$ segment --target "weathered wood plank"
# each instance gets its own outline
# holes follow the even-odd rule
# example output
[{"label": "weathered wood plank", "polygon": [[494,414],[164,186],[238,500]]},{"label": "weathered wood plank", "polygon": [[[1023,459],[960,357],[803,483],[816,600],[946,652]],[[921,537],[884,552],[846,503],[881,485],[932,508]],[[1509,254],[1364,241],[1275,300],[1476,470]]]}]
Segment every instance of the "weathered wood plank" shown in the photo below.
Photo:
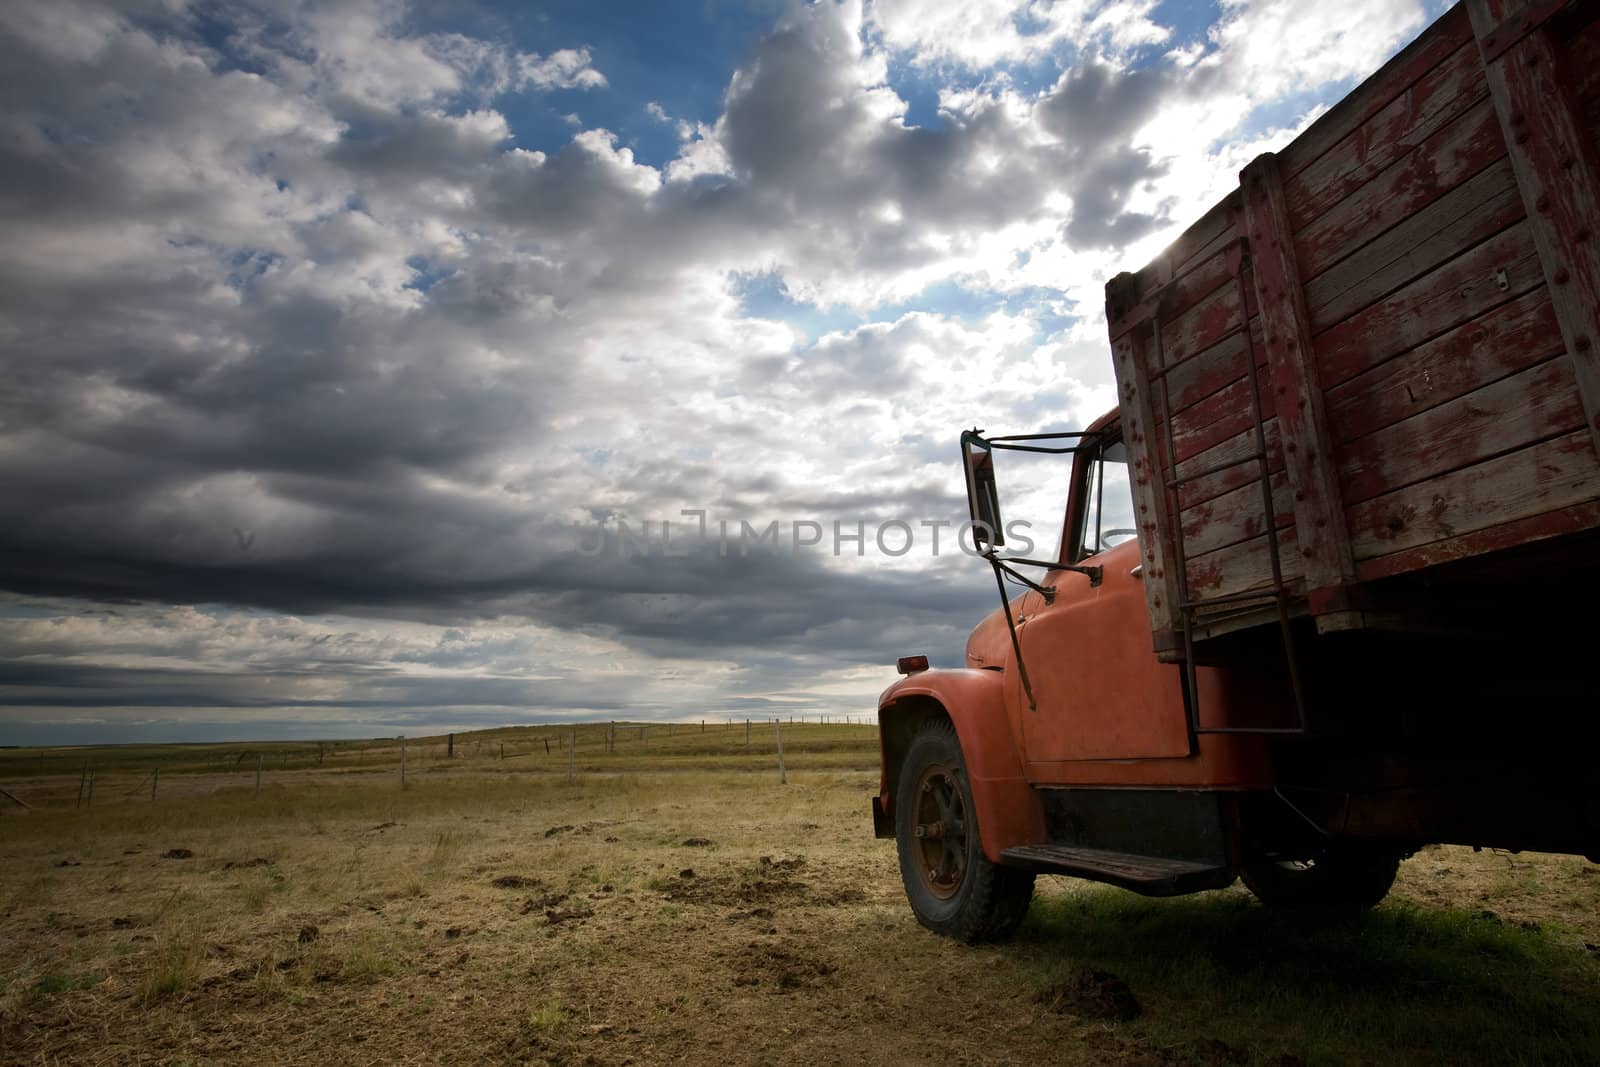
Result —
[{"label": "weathered wood plank", "polygon": [[[1193,557],[1258,537],[1266,532],[1265,514],[1259,481],[1253,479],[1240,487],[1184,510],[1181,514],[1183,525],[1185,551]],[[1286,475],[1281,470],[1268,478],[1277,527],[1284,528],[1293,525],[1294,515],[1289,503],[1291,496]]]},{"label": "weathered wood plank", "polygon": [[1506,154],[1504,138],[1486,89],[1478,104],[1312,222],[1296,231],[1296,248],[1308,279],[1412,214],[1423,209]]},{"label": "weathered wood plank", "polygon": [[1142,300],[1165,281],[1193,270],[1197,262],[1206,258],[1208,250],[1219,242],[1225,243],[1232,237],[1239,193],[1236,188],[1231,190],[1203,216],[1177,237],[1171,245],[1149,263],[1131,273],[1134,281],[1126,296],[1132,295],[1134,302]]},{"label": "weathered wood plank", "polygon": [[1406,218],[1306,284],[1306,297],[1315,330],[1324,330],[1521,219],[1525,215],[1509,161],[1503,158],[1422,210]]},{"label": "weathered wood plank", "polygon": [[1349,511],[1353,545],[1359,560],[1373,560],[1393,552],[1455,537],[1600,498],[1600,460],[1587,430],[1555,438],[1355,505]]},{"label": "weathered wood plank", "polygon": [[1584,22],[1578,22],[1575,11],[1572,21],[1577,25],[1558,25],[1554,28],[1557,41],[1565,44],[1563,52],[1564,65],[1580,107],[1582,124],[1600,151],[1600,18],[1592,18]]},{"label": "weathered wood plank", "polygon": [[1336,387],[1327,394],[1330,426],[1336,445],[1372,432],[1467,393],[1563,351],[1563,346],[1545,288],[1539,287]]},{"label": "weathered wood plank", "polygon": [[1592,116],[1596,107],[1600,107],[1600,18],[1591,18],[1579,25],[1558,27],[1556,37],[1563,46],[1562,53],[1563,65],[1569,74],[1573,93],[1585,110],[1585,114]]},{"label": "weathered wood plank", "polygon": [[[1240,320],[1239,286],[1231,274],[1220,286],[1181,314],[1162,323],[1163,353],[1169,367],[1179,364],[1215,345],[1227,334],[1238,327]],[[1254,315],[1254,307],[1250,306],[1249,313]],[[1246,301],[1252,302],[1247,292]]]},{"label": "weathered wood plank", "polygon": [[1409,87],[1471,40],[1471,29],[1464,12],[1456,8],[1447,12],[1431,27],[1314,123],[1281,152],[1281,165],[1285,174],[1292,178],[1333,148],[1380,112]]},{"label": "weathered wood plank", "polygon": [[[1204,451],[1252,426],[1250,384],[1243,374],[1243,358],[1236,361],[1240,374],[1233,382],[1188,409],[1173,416],[1173,451],[1180,462]],[[1264,363],[1258,363],[1256,370],[1257,391],[1264,420],[1276,416],[1270,374]]]},{"label": "weathered wood plank", "polygon": [[[1583,121],[1547,28],[1530,33],[1487,64],[1484,72],[1504,130],[1558,324],[1572,360],[1590,434],[1600,448],[1600,241],[1593,232],[1600,223],[1600,155]],[[1467,0],[1472,27],[1488,53],[1485,37],[1499,31],[1497,10],[1490,0]]]},{"label": "weathered wood plank", "polygon": [[[1243,333],[1228,336],[1210,348],[1193,356],[1170,371],[1168,378],[1168,388],[1171,393],[1175,410],[1180,412],[1205,399],[1235,380],[1242,378],[1247,344]],[[1258,317],[1250,322],[1258,365],[1264,365],[1265,357],[1259,322]]]},{"label": "weathered wood plank", "polygon": [[1315,340],[1320,378],[1328,389],[1543,283],[1542,269],[1526,221],[1516,224],[1319,334]]},{"label": "weathered wood plank", "polygon": [[[1190,558],[1188,567],[1190,595],[1197,598],[1227,595],[1271,588],[1272,582],[1271,557],[1267,539],[1265,535]],[[1296,527],[1290,526],[1278,531],[1281,572],[1285,585],[1295,592],[1304,594],[1303,558],[1296,541]]]},{"label": "weathered wood plank", "polygon": [[[1177,477],[1194,479],[1179,486],[1178,504],[1185,509],[1257,479],[1258,469],[1253,460],[1245,460],[1255,452],[1255,437],[1253,427],[1177,465]],[[1278,436],[1277,419],[1265,420],[1263,428],[1267,449],[1269,471],[1275,473],[1283,468],[1281,445]],[[1220,469],[1200,477],[1194,476],[1216,468]]]},{"label": "weathered wood plank", "polygon": [[1600,500],[1543,512],[1469,533],[1390,553],[1358,563],[1358,575],[1362,581],[1373,581],[1398,574],[1524,545],[1547,539],[1579,533],[1600,527]]},{"label": "weathered wood plank", "polygon": [[1354,567],[1324,406],[1323,386],[1319,378],[1305,297],[1287,218],[1282,179],[1275,156],[1268,153],[1249,164],[1240,177],[1255,285],[1276,403],[1277,420],[1296,522],[1298,545],[1308,586],[1314,591],[1342,589],[1354,584]]},{"label": "weathered wood plank", "polygon": [[1188,254],[1174,259],[1174,276],[1179,277],[1194,271],[1213,256],[1221,254],[1240,235],[1237,228],[1238,196],[1236,188],[1212,212],[1222,209],[1218,221],[1225,221],[1226,225],[1214,234],[1209,241],[1195,247],[1191,253],[1187,248],[1180,250]]},{"label": "weathered wood plank", "polygon": [[[1168,465],[1164,452],[1162,424],[1157,418],[1148,362],[1154,334],[1142,332],[1123,335],[1113,345],[1114,371],[1117,379],[1122,433],[1128,452],[1136,521],[1140,531],[1144,587],[1155,649],[1157,653],[1177,646],[1179,590],[1174,562],[1177,558],[1164,471]],[[1108,284],[1108,302],[1112,286],[1133,284],[1131,276],[1123,275]]]},{"label": "weathered wood plank", "polygon": [[1159,316],[1167,329],[1166,336],[1172,335],[1169,327],[1206,298],[1212,296],[1223,285],[1230,284],[1233,280],[1225,250],[1233,238],[1231,231],[1219,236],[1218,241],[1206,247],[1211,250],[1209,255],[1189,262],[1188,269],[1176,274],[1161,295]]},{"label": "weathered wood plank", "polygon": [[1285,196],[1290,206],[1290,222],[1297,231],[1340,204],[1401,159],[1422,150],[1425,142],[1484,98],[1487,91],[1481,80],[1481,64],[1474,44],[1467,38],[1446,58],[1328,152],[1286,182]]},{"label": "weathered wood plank", "polygon": [[1342,450],[1339,467],[1347,506],[1474,464],[1494,455],[1522,448],[1530,443],[1583,428],[1584,416],[1569,361],[1559,356],[1354,441]]}]

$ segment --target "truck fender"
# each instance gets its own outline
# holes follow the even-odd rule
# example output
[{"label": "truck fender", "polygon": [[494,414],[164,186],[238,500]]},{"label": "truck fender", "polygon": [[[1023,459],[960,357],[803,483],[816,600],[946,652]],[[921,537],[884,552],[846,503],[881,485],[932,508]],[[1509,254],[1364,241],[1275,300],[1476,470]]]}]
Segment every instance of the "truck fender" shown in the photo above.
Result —
[{"label": "truck fender", "polygon": [[873,803],[876,836],[894,836],[893,808],[904,756],[918,730],[930,719],[949,718],[960,742],[985,857],[999,863],[1001,850],[1015,846],[1044,843],[1047,839],[1041,798],[1027,781],[1004,706],[1001,671],[966,669],[941,669],[918,672],[889,687],[879,699],[878,717],[882,764],[880,794]]}]

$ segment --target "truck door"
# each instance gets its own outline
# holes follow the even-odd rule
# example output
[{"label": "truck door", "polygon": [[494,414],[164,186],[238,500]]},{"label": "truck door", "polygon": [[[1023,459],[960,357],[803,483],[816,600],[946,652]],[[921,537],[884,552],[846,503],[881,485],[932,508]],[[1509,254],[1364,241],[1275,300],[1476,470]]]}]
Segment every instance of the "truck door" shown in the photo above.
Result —
[{"label": "truck door", "polygon": [[1102,582],[1094,588],[1085,574],[1052,569],[1041,584],[1056,589],[1051,603],[1035,592],[1025,597],[1018,637],[1035,699],[1032,710],[1018,680],[1008,679],[1008,698],[1018,702],[1028,762],[1189,756],[1190,744],[1179,666],[1158,662],[1153,651],[1146,601],[1138,568],[1140,559],[1126,451],[1120,440],[1110,440],[1080,458],[1061,556],[1062,561],[1102,568]]}]

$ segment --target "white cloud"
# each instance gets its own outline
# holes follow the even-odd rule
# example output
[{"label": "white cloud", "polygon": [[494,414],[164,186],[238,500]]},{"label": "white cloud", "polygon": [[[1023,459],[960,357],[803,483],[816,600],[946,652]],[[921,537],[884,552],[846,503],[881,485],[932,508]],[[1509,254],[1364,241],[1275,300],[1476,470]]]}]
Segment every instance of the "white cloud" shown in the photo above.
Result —
[{"label": "white cloud", "polygon": [[604,75],[593,67],[588,49],[561,49],[547,56],[523,53],[516,56],[517,86],[541,89],[566,88],[592,89],[607,86],[607,81]]},{"label": "white cloud", "polygon": [[890,50],[909,55],[918,66],[949,64],[976,70],[1033,62],[1050,53],[1062,50],[1077,54],[1092,48],[1119,54],[1142,45],[1158,44],[1167,40],[1171,32],[1151,19],[1155,0],[1098,3],[1093,0],[980,0],[955,6],[935,0],[874,0],[869,9],[871,26]]}]

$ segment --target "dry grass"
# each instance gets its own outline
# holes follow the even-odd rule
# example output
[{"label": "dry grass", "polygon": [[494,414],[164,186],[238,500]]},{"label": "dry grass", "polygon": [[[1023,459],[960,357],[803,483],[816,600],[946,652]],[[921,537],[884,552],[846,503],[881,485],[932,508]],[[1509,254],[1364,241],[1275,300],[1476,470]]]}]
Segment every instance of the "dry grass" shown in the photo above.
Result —
[{"label": "dry grass", "polygon": [[[714,769],[740,752],[676,753],[713,769],[590,773],[567,785],[563,765],[514,773],[480,759],[418,776],[404,792],[388,774],[281,772],[259,797],[239,785],[74,809],[67,803],[0,823],[0,1063],[240,1062],[859,1063],[1315,1063],[1596,1062],[1600,965],[1585,944],[1600,944],[1600,869],[1575,859],[1430,850],[1407,864],[1392,900],[1362,924],[1309,929],[1282,923],[1235,890],[1161,903],[1075,882],[1046,880],[1022,936],[1011,946],[971,949],[927,935],[905,908],[891,846],[872,838],[867,802],[877,783],[871,742],[802,757],[785,787],[762,759],[746,770]],[[1041,994],[1083,966],[1120,975],[1144,1010],[1131,1022],[1091,1018]]]}]

